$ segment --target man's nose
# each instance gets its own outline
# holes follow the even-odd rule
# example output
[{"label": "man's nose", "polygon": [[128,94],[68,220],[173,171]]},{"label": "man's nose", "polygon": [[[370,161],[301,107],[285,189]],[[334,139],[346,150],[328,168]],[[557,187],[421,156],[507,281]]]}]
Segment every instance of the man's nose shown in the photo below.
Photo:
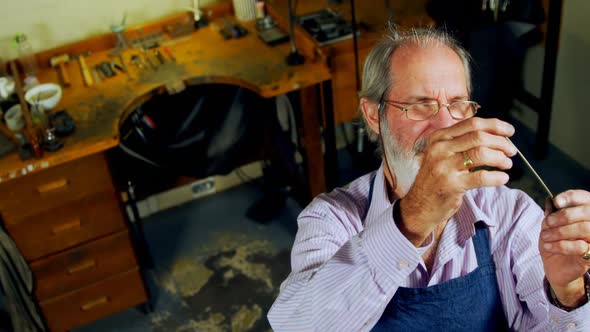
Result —
[{"label": "man's nose", "polygon": [[440,104],[439,106],[439,110],[435,117],[431,120],[431,125],[437,129],[445,128],[449,127],[458,122],[457,120],[456,120],[452,117],[447,105],[445,104]]}]

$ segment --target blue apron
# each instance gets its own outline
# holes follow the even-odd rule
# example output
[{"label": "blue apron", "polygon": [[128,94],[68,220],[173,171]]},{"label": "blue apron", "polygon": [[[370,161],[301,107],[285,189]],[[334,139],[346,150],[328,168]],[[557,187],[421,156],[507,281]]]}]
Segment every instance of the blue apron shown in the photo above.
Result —
[{"label": "blue apron", "polygon": [[[481,220],[475,224],[476,231],[473,240],[478,266],[475,270],[464,276],[446,281],[437,285],[421,288],[411,288],[399,287],[377,323],[371,331],[508,331],[508,325],[503,310],[495,272],[495,267],[490,250],[490,246],[486,226]],[[373,184],[370,189],[369,200],[372,198]]]}]

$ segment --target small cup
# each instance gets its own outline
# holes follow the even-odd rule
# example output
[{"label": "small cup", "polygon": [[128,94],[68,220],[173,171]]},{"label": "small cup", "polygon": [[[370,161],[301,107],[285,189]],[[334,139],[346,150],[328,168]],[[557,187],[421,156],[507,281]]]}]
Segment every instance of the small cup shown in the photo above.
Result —
[{"label": "small cup", "polygon": [[13,132],[17,132],[21,131],[24,127],[24,117],[22,111],[21,106],[17,104],[8,109],[4,115],[5,122],[7,127]]}]

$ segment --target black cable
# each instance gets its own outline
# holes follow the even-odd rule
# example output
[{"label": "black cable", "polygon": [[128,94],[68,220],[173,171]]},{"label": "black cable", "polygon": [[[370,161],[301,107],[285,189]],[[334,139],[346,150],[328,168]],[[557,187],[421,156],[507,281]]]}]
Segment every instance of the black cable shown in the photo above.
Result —
[{"label": "black cable", "polygon": [[356,12],[355,7],[354,0],[350,0],[351,12],[352,23],[353,41],[354,52],[355,74],[356,87],[357,95],[359,91],[360,93],[361,86],[359,68],[358,40],[357,35]]},{"label": "black cable", "polygon": [[387,10],[388,16],[388,22],[392,22],[393,18],[393,11],[391,7],[390,1],[388,0],[384,0],[385,2],[385,6]]}]

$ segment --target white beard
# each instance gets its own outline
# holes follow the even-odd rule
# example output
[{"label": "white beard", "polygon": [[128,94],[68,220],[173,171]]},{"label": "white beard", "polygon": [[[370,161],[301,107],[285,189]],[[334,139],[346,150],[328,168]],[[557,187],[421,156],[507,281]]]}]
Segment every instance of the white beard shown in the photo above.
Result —
[{"label": "white beard", "polygon": [[395,180],[397,181],[397,191],[405,194],[410,190],[415,180],[420,168],[420,161],[416,155],[426,147],[426,139],[419,139],[411,151],[402,151],[400,142],[390,132],[388,126],[383,126],[382,130],[383,148],[386,158],[390,173],[395,176]]}]

